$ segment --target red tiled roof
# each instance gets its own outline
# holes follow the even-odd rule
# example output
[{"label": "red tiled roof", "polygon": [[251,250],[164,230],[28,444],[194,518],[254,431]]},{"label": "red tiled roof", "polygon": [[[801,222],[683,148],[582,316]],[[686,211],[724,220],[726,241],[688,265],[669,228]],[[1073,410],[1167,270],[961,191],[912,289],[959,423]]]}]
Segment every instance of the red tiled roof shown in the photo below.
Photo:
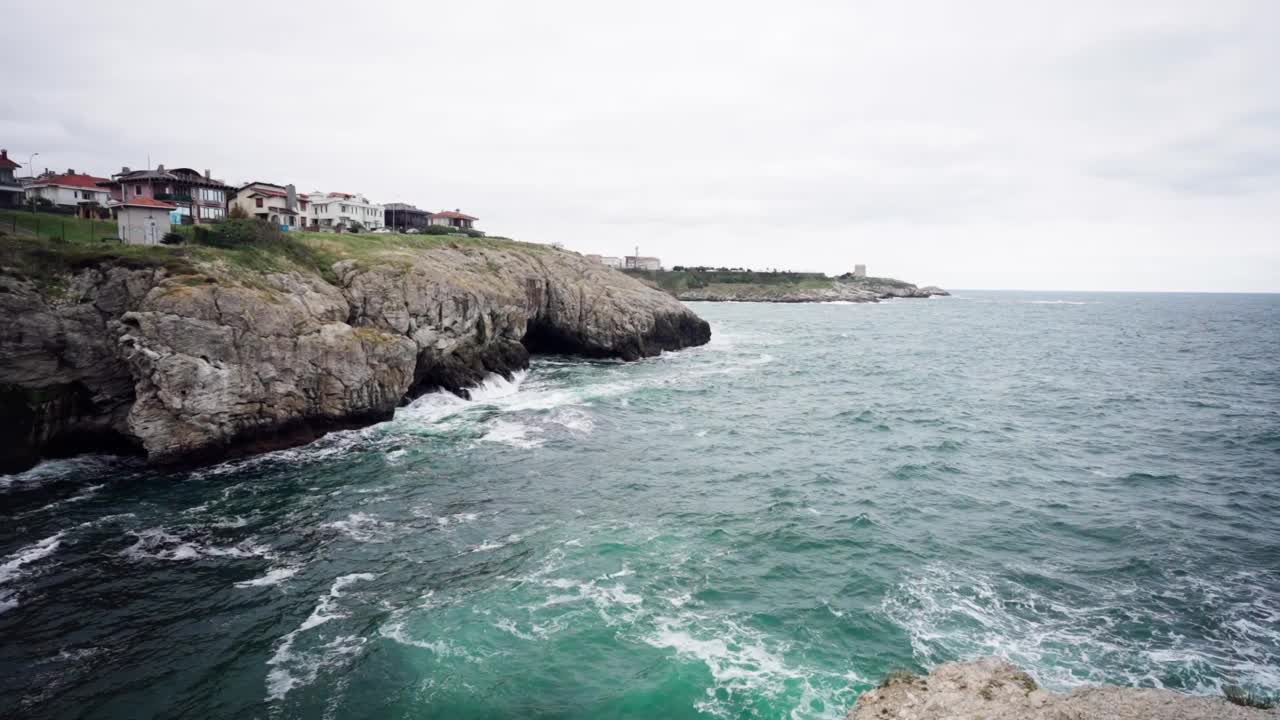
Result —
[{"label": "red tiled roof", "polygon": [[22,166],[10,159],[7,154],[7,150],[0,150],[0,168],[7,169],[14,169],[19,168]]},{"label": "red tiled roof", "polygon": [[433,217],[451,219],[470,220],[474,221],[479,219],[478,218],[454,211],[444,211],[430,214]]},{"label": "red tiled roof", "polygon": [[146,197],[139,196],[119,203],[119,205],[130,206],[159,208],[164,209],[175,209],[176,205]]},{"label": "red tiled roof", "polygon": [[76,174],[64,174],[47,176],[38,178],[34,184],[37,186],[48,185],[57,185],[97,189],[101,189],[98,183],[106,183],[111,181],[106,178],[102,178],[84,174],[74,173]]}]

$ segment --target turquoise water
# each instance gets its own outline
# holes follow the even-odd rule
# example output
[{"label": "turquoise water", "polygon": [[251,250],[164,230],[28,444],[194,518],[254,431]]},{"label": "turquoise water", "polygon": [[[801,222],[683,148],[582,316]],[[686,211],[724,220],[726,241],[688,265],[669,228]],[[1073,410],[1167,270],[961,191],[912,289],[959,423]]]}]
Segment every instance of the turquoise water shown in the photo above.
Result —
[{"label": "turquoise water", "polygon": [[837,718],[887,671],[992,653],[1010,657],[1051,688],[1103,681],[1214,692],[1225,682],[1275,692],[1280,685],[1280,296],[972,293],[953,298],[864,305],[698,304],[715,331],[711,345],[630,365],[542,358],[517,383],[491,382],[470,402],[435,394],[399,411],[394,421],[287,451],[193,471],[161,473],[126,459],[90,458],[51,462],[0,483],[0,717],[262,718]]}]

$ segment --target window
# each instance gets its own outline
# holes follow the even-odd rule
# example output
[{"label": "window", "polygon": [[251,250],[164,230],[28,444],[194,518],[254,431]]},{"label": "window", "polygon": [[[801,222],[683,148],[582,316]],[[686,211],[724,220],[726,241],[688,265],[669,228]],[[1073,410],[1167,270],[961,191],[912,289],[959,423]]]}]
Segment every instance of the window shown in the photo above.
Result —
[{"label": "window", "polygon": [[259,197],[255,199],[255,206],[259,208],[263,207],[263,199]]},{"label": "window", "polygon": [[135,188],[135,196],[141,196],[142,194],[142,186],[140,185],[135,185],[134,190]]},{"label": "window", "polygon": [[200,217],[211,220],[223,219],[225,213],[222,208],[210,207],[200,207]]}]

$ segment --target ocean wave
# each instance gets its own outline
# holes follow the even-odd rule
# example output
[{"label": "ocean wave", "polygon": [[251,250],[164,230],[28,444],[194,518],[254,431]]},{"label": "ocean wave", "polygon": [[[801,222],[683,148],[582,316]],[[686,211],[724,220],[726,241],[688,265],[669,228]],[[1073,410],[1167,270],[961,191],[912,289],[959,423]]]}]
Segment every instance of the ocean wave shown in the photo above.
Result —
[{"label": "ocean wave", "polygon": [[246,540],[232,546],[220,546],[202,543],[198,540],[184,538],[173,534],[162,528],[157,527],[141,530],[131,530],[127,532],[136,538],[135,544],[121,551],[120,555],[135,560],[191,561],[203,558],[248,558],[257,557],[271,559],[275,554],[266,546],[258,545]]},{"label": "ocean wave", "polygon": [[480,442],[486,442],[503,444],[522,449],[531,449],[539,447],[545,442],[543,438],[529,436],[539,431],[530,425],[514,421],[504,420],[498,420],[493,423],[488,431],[480,438]]},{"label": "ocean wave", "polygon": [[[1055,589],[1051,580],[1035,584],[936,564],[897,586],[883,599],[882,612],[908,632],[916,658],[928,667],[952,659],[991,655],[1004,657],[1029,670],[1042,684],[1060,691],[1081,685],[1109,682],[1148,687],[1170,686],[1194,692],[1217,694],[1225,684],[1235,684],[1272,691],[1280,682],[1280,596],[1252,573],[1211,580],[1176,571],[1163,578],[1158,593],[1118,579],[1095,581],[1081,593]],[[1205,618],[1193,635],[1186,624],[1187,607]],[[1122,630],[1137,625],[1146,628],[1141,634]]]},{"label": "ocean wave", "polygon": [[322,670],[340,665],[360,651],[367,639],[354,635],[342,635],[308,650],[295,650],[295,643],[301,634],[335,620],[347,617],[347,613],[338,607],[339,600],[344,597],[346,588],[355,583],[372,581],[377,575],[369,573],[352,573],[334,579],[327,594],[320,597],[309,616],[294,630],[281,637],[272,656],[267,662],[269,669],[267,677],[268,701],[282,700],[293,689],[315,682]]},{"label": "ocean wave", "polygon": [[16,592],[5,590],[4,586],[26,574],[28,566],[51,555],[59,549],[66,532],[62,531],[22,548],[7,557],[0,565],[0,614],[17,606]]},{"label": "ocean wave", "polygon": [[366,543],[376,543],[388,541],[398,525],[394,522],[381,519],[363,512],[353,512],[342,520],[323,523],[321,527],[336,530],[357,542]]},{"label": "ocean wave", "polygon": [[238,588],[245,588],[277,585],[294,576],[299,572],[300,568],[295,566],[285,566],[268,570],[263,576],[245,581],[237,582],[233,585]]}]

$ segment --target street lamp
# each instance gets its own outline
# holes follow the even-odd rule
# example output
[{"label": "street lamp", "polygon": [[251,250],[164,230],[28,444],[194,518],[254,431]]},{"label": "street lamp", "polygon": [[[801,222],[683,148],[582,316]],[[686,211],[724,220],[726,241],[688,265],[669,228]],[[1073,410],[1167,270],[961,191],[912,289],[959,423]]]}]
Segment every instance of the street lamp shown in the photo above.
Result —
[{"label": "street lamp", "polygon": [[27,191],[31,196],[31,212],[35,213],[35,196],[30,185],[34,184],[34,158],[40,154],[36,152],[30,155],[28,167],[29,169],[29,174],[31,181],[28,187]]}]

